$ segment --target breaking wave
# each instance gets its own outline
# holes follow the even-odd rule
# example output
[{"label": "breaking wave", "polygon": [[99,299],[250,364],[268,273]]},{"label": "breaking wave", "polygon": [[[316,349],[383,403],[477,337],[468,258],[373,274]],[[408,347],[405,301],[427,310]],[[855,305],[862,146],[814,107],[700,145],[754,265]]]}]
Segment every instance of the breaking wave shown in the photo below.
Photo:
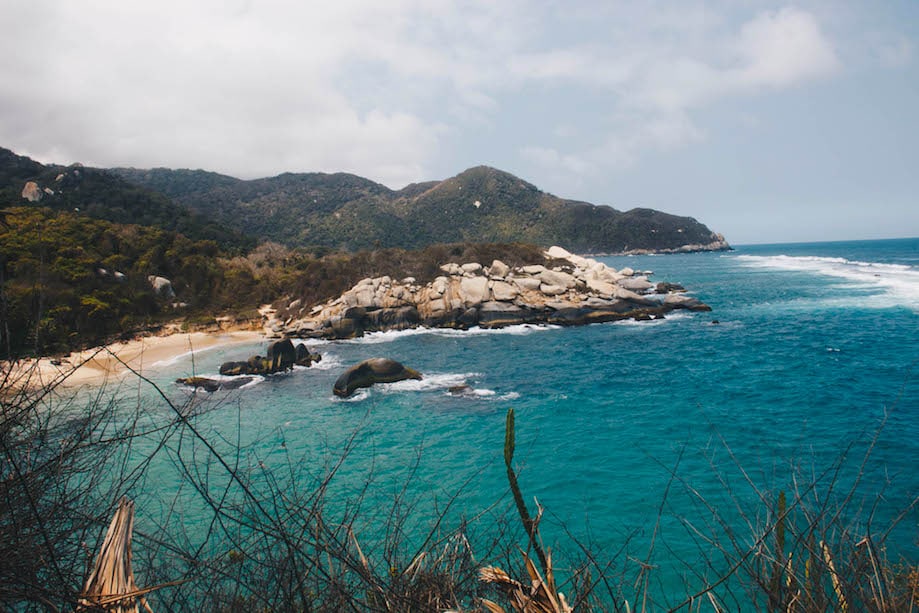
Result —
[{"label": "breaking wave", "polygon": [[859,261],[836,257],[772,255],[771,256],[740,255],[735,258],[746,267],[809,273],[845,280],[852,289],[868,290],[873,295],[859,298],[858,305],[876,308],[888,308],[894,306],[903,306],[919,312],[919,271],[910,265]]}]

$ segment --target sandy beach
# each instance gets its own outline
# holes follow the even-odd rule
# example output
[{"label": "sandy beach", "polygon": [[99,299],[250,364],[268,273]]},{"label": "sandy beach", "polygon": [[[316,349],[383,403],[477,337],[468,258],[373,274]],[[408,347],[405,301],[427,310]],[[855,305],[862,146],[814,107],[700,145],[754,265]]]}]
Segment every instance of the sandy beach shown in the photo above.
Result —
[{"label": "sandy beach", "polygon": [[211,348],[220,345],[240,344],[257,342],[266,338],[260,331],[229,331],[216,333],[198,332],[146,337],[73,353],[62,359],[43,358],[36,360],[23,360],[12,366],[10,378],[14,385],[35,388],[53,384],[63,387],[96,386],[116,382],[136,372],[142,374],[144,370],[188,353]]}]

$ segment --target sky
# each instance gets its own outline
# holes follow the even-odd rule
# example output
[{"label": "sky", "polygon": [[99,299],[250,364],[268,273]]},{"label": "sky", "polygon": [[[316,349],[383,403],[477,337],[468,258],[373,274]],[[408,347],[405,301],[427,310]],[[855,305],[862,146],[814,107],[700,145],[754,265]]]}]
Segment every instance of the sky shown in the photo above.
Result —
[{"label": "sky", "polygon": [[0,0],[0,18],[7,27],[0,41],[0,145],[46,163],[206,169],[247,179],[287,172],[353,172],[397,189],[412,182],[447,178],[481,163],[508,171],[555,195],[625,209],[641,206],[694,217],[737,244],[919,236],[919,3],[915,0],[807,0],[790,4],[756,1],[468,1],[412,0],[308,2],[222,0],[136,2],[92,0]]}]

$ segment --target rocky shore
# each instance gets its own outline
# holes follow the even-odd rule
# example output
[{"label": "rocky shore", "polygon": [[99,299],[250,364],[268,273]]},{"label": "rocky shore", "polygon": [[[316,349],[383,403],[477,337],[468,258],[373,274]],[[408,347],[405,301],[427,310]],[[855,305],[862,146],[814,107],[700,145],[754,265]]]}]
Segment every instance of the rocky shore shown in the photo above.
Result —
[{"label": "rocky shore", "polygon": [[494,328],[527,323],[533,324],[578,325],[626,319],[644,320],[663,317],[672,310],[710,311],[710,307],[685,293],[677,284],[649,282],[647,276],[627,268],[615,270],[596,260],[575,255],[559,247],[546,250],[544,263],[511,268],[497,259],[486,266],[478,262],[442,265],[442,275],[423,285],[410,277],[398,280],[388,277],[366,278],[335,299],[310,307],[295,299],[284,308],[263,310],[266,332],[273,337],[341,339],[358,337],[367,332],[407,329],[422,326],[466,329],[475,326]]},{"label": "rocky shore", "polygon": [[591,255],[598,256],[646,255],[657,254],[671,254],[705,252],[726,251],[733,250],[722,234],[713,234],[715,240],[707,243],[699,243],[685,244],[681,246],[673,248],[643,249],[628,249],[623,251],[612,253],[596,253]]}]

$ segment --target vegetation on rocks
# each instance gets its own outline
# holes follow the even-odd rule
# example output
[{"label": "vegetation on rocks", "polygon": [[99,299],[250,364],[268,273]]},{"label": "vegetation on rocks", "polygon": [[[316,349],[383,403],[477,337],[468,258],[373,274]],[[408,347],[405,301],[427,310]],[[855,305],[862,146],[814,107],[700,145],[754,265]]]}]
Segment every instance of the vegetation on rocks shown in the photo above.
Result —
[{"label": "vegetation on rocks", "polygon": [[[224,250],[214,241],[194,240],[176,232],[148,226],[119,224],[91,218],[74,211],[61,211],[39,206],[19,206],[5,209],[0,231],[0,347],[4,358],[62,353],[151,330],[171,320],[187,321],[193,327],[215,325],[216,316],[258,323],[257,307],[292,293],[309,302],[326,300],[344,291],[363,277],[408,272],[422,278],[434,278],[441,263],[473,257],[500,257],[519,264],[542,256],[538,247],[523,245],[436,245],[420,251],[394,249],[352,253],[294,250],[268,243],[241,257]],[[152,276],[170,280],[175,296],[158,293],[148,278]]]}]

